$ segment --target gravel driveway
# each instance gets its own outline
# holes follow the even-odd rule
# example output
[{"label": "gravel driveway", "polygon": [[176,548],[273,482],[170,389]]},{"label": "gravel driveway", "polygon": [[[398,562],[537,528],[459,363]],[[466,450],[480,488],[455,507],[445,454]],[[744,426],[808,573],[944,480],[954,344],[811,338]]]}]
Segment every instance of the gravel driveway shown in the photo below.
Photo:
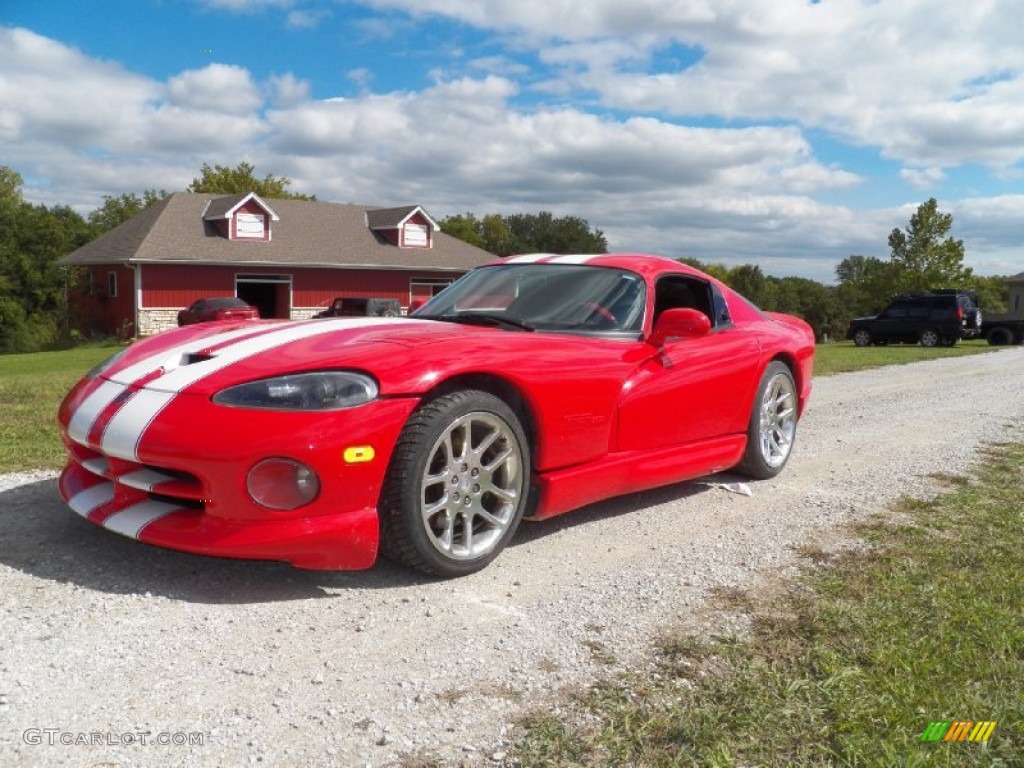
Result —
[{"label": "gravel driveway", "polygon": [[432,582],[383,562],[367,573],[302,572],[283,565],[211,559],[160,550],[114,535],[80,519],[58,499],[52,474],[0,476],[0,766],[375,766],[399,764],[402,754],[436,754],[448,764],[500,764],[518,712],[550,704],[559,692],[642,659],[666,624],[697,621],[710,586],[741,586],[793,566],[792,546],[817,538],[903,494],[933,493],[929,473],[963,471],[981,441],[1023,437],[1024,347],[818,379],[788,469],[777,479],[753,484],[750,498],[697,481],[598,504],[550,522],[524,525],[513,545],[483,572],[456,581]]}]

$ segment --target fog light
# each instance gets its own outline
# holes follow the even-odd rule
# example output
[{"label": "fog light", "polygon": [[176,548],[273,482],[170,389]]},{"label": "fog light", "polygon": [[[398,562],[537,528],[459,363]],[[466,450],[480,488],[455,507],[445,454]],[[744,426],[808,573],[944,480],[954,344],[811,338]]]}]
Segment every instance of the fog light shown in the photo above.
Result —
[{"label": "fog light", "polygon": [[263,506],[277,510],[292,510],[309,503],[317,497],[320,487],[319,479],[313,469],[295,460],[282,458],[270,458],[257,463],[249,472],[247,478],[247,490],[254,501]]}]

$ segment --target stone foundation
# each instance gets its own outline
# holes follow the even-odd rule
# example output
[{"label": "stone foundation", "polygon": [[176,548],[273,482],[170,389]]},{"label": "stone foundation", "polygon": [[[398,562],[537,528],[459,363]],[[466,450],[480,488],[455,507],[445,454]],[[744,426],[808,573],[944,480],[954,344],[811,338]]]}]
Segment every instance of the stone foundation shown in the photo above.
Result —
[{"label": "stone foundation", "polygon": [[[156,309],[143,309],[138,311],[138,319],[139,323],[138,336],[142,337],[151,335],[177,327],[177,321],[178,309],[158,308]],[[322,310],[322,307],[294,307],[291,312],[291,319],[296,320],[309,319]]]}]

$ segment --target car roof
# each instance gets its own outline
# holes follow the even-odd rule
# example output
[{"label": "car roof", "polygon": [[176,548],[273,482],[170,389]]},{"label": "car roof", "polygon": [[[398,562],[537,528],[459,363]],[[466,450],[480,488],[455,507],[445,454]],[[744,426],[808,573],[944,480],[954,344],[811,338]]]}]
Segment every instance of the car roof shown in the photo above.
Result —
[{"label": "car roof", "polygon": [[661,256],[647,254],[625,253],[593,254],[561,254],[535,253],[516,255],[490,262],[484,267],[511,264],[564,265],[582,265],[624,269],[638,273],[649,278],[668,272],[679,272],[707,277],[704,273],[682,262]]}]

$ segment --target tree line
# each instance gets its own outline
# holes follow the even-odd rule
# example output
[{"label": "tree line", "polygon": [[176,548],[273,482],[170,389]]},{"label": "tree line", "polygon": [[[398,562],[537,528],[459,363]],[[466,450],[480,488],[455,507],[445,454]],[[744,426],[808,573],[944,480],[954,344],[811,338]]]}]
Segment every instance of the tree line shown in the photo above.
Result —
[{"label": "tree line", "polygon": [[[889,260],[853,254],[836,265],[836,285],[826,285],[807,278],[766,276],[756,263],[733,266],[681,259],[726,283],[763,309],[798,315],[811,324],[820,340],[841,337],[850,318],[880,311],[895,293],[945,287],[969,288],[978,292],[983,309],[990,313],[1004,310],[1008,288],[1004,277],[979,277],[963,265],[964,243],[950,236],[953,215],[939,211],[934,198],[920,205],[905,229],[893,229],[889,236]],[[73,343],[66,299],[66,286],[76,279],[76,270],[59,265],[60,258],[154,205],[169,193],[153,189],[102,198],[104,203],[84,217],[67,206],[46,206],[25,202],[22,193],[23,180],[15,170],[0,165],[0,353],[36,350]],[[518,253],[607,253],[608,244],[603,232],[582,218],[542,212],[534,214],[489,214],[478,218],[473,212],[450,216],[439,222],[442,231],[502,257]],[[316,200],[315,196],[290,192],[291,179],[270,175],[257,177],[253,165],[243,162],[234,167],[204,164],[186,191],[216,194],[241,194],[254,191],[263,198]]]}]

